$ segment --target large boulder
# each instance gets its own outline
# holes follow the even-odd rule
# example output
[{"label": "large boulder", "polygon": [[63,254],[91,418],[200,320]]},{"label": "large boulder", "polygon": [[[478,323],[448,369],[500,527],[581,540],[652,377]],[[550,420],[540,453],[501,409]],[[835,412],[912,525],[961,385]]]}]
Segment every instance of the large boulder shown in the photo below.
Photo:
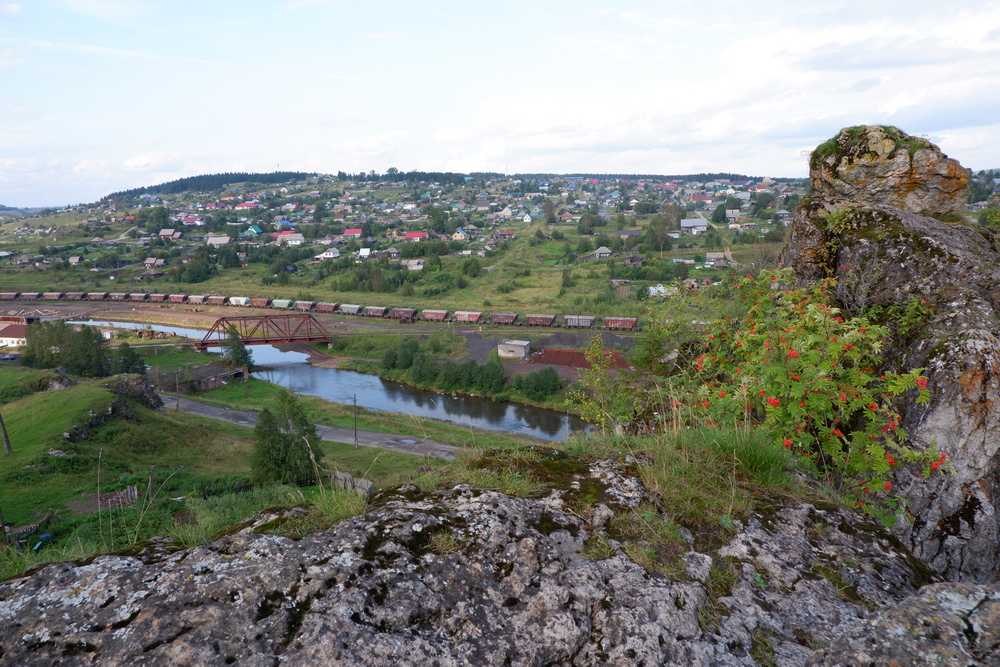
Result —
[{"label": "large boulder", "polygon": [[991,232],[956,215],[965,203],[966,171],[927,141],[910,137],[891,127],[848,128],[814,152],[811,162],[812,192],[796,212],[783,259],[804,281],[834,276],[839,300],[850,314],[870,314],[889,322],[895,333],[886,354],[887,369],[926,368],[932,397],[930,405],[918,405],[911,395],[900,405],[911,440],[919,448],[936,448],[949,457],[944,473],[926,477],[920,469],[900,470],[896,485],[907,502],[908,516],[898,524],[898,534],[915,554],[948,578],[988,581],[996,578],[1000,561],[1000,348],[1000,244]]},{"label": "large boulder", "polygon": [[608,520],[637,502],[637,479],[609,473],[607,466],[592,468],[592,477],[601,481],[603,502],[584,514],[559,492],[534,500],[460,487],[427,497],[410,490],[379,499],[369,513],[296,541],[267,531],[283,519],[270,515],[218,541],[186,551],[150,550],[142,554],[101,556],[89,562],[56,564],[0,585],[0,659],[9,664],[134,664],[543,665],[800,665],[839,637],[849,637],[880,609],[900,604],[934,578],[889,534],[853,512],[804,504],[778,505],[747,520],[731,540],[711,550],[682,552],[679,569],[667,575],[646,571],[608,537],[609,552],[588,552],[590,540]]}]

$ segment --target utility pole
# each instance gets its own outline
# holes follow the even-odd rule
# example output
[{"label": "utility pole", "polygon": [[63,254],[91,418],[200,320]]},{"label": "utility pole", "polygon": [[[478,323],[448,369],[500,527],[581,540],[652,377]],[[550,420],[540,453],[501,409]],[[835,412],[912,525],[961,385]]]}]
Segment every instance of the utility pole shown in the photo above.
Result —
[{"label": "utility pole", "polygon": [[354,446],[358,448],[358,440],[357,417],[357,398],[356,393],[353,396],[353,414],[354,436]]},{"label": "utility pole", "polygon": [[12,449],[5,423],[3,419],[2,414],[0,414],[0,431],[2,431],[2,435],[4,450],[5,455],[10,456],[12,453]]}]

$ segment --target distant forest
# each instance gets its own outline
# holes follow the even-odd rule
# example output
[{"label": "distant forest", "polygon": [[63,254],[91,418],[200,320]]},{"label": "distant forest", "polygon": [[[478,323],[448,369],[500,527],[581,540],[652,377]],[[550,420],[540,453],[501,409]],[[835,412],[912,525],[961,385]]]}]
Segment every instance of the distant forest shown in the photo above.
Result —
[{"label": "distant forest", "polygon": [[235,172],[202,175],[183,178],[161,184],[131,189],[110,194],[104,199],[116,199],[139,196],[145,194],[175,194],[188,191],[203,191],[216,190],[230,184],[248,182],[266,184],[273,184],[301,180],[317,175],[307,172],[276,171],[267,173]]}]

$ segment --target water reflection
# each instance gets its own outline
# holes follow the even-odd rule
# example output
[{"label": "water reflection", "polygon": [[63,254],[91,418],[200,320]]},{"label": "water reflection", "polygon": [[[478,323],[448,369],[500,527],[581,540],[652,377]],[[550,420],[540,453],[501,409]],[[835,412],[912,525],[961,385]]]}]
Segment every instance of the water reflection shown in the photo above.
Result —
[{"label": "water reflection", "polygon": [[[368,409],[401,413],[444,420],[480,429],[511,433],[553,441],[565,440],[571,433],[585,430],[586,425],[576,417],[557,412],[516,404],[463,396],[455,396],[426,391],[383,380],[376,376],[338,369],[315,367],[307,364],[308,355],[299,352],[283,351],[267,344],[252,347],[255,364],[269,367],[253,373],[257,377],[273,382],[296,392],[339,403],[352,404],[355,396],[359,406]],[[87,320],[74,323],[139,330],[148,328],[196,339],[201,339],[205,331],[189,328],[133,323]],[[214,353],[220,348],[209,348]]]}]

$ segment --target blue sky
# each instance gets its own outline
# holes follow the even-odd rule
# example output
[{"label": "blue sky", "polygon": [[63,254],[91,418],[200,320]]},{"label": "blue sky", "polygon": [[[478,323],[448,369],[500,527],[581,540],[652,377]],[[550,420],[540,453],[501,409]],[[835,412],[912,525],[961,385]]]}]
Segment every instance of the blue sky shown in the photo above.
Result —
[{"label": "blue sky", "polygon": [[938,142],[946,152],[974,168],[1000,167],[1000,5],[996,2],[848,2],[626,2],[556,1],[359,3],[345,0],[171,0],[0,0],[0,204],[46,205],[93,200],[113,190],[209,171],[295,169],[323,171],[400,169],[663,173],[722,171],[794,176],[805,175],[807,151],[844,125],[885,121]]}]

